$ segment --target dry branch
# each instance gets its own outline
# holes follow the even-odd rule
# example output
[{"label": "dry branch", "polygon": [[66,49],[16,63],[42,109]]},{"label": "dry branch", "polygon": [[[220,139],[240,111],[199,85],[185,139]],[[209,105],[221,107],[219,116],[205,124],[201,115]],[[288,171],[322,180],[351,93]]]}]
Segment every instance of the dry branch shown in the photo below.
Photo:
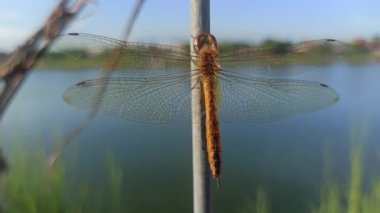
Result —
[{"label": "dry branch", "polygon": [[[97,95],[97,99],[95,105],[95,110],[89,112],[85,118],[71,131],[67,135],[59,145],[52,153],[47,159],[47,163],[48,169],[51,169],[59,156],[60,156],[68,144],[72,142],[77,136],[83,132],[92,121],[96,114],[101,102],[103,95],[107,87],[106,83],[99,91]],[[109,62],[103,71],[101,76],[98,78],[109,78],[112,72],[118,64],[120,58],[124,47],[120,47],[119,49],[115,49],[111,58]],[[125,32],[124,36],[124,40],[128,40],[128,38],[131,32],[139,14],[145,1],[146,0],[138,0],[129,19],[127,23]]]},{"label": "dry branch", "polygon": [[0,120],[4,113],[5,110],[29,71],[36,63],[56,37],[57,37],[64,28],[81,10],[84,7],[88,0],[78,0],[69,6],[68,0],[62,0],[55,8],[52,13],[43,26],[22,45],[18,47],[15,51],[11,53],[4,64],[0,69],[0,78],[4,80],[5,84],[5,87],[0,95]]}]

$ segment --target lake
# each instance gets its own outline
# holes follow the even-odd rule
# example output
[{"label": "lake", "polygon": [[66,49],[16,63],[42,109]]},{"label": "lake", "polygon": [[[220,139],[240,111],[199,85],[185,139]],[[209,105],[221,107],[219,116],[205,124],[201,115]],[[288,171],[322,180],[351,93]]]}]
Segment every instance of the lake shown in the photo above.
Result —
[{"label": "lake", "polygon": [[[268,206],[272,212],[309,212],[320,205],[321,191],[327,180],[326,176],[331,177],[343,192],[350,190],[352,151],[352,140],[359,134],[358,141],[363,150],[362,175],[363,192],[369,192],[372,180],[380,178],[380,131],[376,128],[380,126],[380,63],[347,65],[341,62],[293,76],[288,78],[316,81],[329,85],[339,93],[340,99],[336,104],[320,111],[273,122],[246,124],[221,124],[223,165],[222,169],[221,188],[217,191],[216,183],[212,182],[214,211],[219,213],[244,212],[254,212],[256,202],[261,202]],[[120,118],[98,114],[92,123],[66,150],[64,156],[65,178],[66,196],[75,200],[85,190],[97,195],[98,204],[114,194],[108,193],[109,158],[115,163],[122,181],[117,204],[126,212],[192,212],[191,124],[151,124],[132,122]],[[68,71],[62,70],[35,70],[28,78],[9,107],[0,125],[0,138],[3,149],[7,156],[12,154],[12,146],[17,143],[28,154],[40,148],[47,155],[57,144],[60,138],[71,130],[86,116],[86,112],[66,104],[61,98],[65,90],[77,82],[96,78],[97,72],[89,70]]]}]

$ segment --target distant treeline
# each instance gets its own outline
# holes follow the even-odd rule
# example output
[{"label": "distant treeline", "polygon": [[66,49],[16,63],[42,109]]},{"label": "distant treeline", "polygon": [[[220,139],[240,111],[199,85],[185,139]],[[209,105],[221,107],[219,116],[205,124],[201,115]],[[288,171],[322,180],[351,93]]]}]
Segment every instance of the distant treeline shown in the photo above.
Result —
[{"label": "distant treeline", "polygon": [[[226,53],[233,55],[237,53],[241,55],[245,53],[250,54],[250,60],[260,63],[260,59],[266,57],[271,57],[272,63],[276,60],[283,60],[284,58],[291,59],[296,57],[298,62],[301,55],[303,61],[316,61],[315,59],[319,57],[339,56],[349,62],[357,62],[380,61],[380,38],[375,37],[372,41],[367,41],[363,39],[357,39],[349,43],[345,43],[333,40],[315,40],[298,43],[293,43],[286,41],[281,41],[272,39],[268,39],[254,46],[247,43],[239,42],[226,42],[218,44],[218,48],[221,54]],[[48,68],[81,68],[92,67],[96,65],[106,64],[112,54],[113,49],[101,49],[97,48],[91,49],[75,49],[71,48],[60,52],[52,51],[46,54],[38,64],[39,67]],[[159,57],[166,58],[173,54],[174,50],[169,48],[159,49],[154,47],[142,48],[126,48],[121,58],[120,67],[143,67],[143,63],[156,63],[158,68],[166,66],[164,58],[161,61]],[[0,63],[6,58],[6,53],[0,53]],[[190,49],[188,45],[181,45],[181,47],[188,50]],[[188,63],[178,61],[181,65],[188,66]],[[143,61],[141,56],[145,56]],[[151,55],[155,57],[146,57]]]},{"label": "distant treeline", "polygon": [[[315,40],[307,41],[299,43],[292,43],[287,41],[283,41],[271,39],[267,39],[255,46],[259,49],[265,50],[269,51],[274,54],[285,54],[294,51],[293,47],[297,46],[299,47],[304,46],[308,53],[317,53],[322,54],[333,51],[334,48],[342,48],[341,53],[348,55],[358,54],[367,55],[379,55],[380,51],[380,37],[376,37],[369,41],[362,39],[356,39],[351,42],[347,43],[333,40],[329,39],[323,40]],[[251,47],[251,45],[247,43],[222,43],[219,47],[220,50],[226,50],[226,51],[239,49],[240,48],[244,48]]]}]

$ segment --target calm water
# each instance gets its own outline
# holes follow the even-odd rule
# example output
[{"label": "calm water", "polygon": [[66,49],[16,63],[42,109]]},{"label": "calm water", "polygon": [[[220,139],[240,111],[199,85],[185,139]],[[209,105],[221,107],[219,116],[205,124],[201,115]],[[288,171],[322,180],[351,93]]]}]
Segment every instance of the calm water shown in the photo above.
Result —
[{"label": "calm water", "polygon": [[[380,133],[379,129],[380,122],[380,64],[347,65],[343,64],[336,64],[291,77],[295,79],[303,79],[322,82],[334,88],[340,95],[340,101],[332,106],[317,112],[275,122],[248,124],[222,124],[223,164],[222,184],[220,190],[216,190],[213,182],[213,199],[215,212],[241,212],[254,203],[258,189],[263,189],[273,212],[308,212],[311,205],[318,205],[327,149],[331,151],[335,177],[343,186],[349,182],[350,133],[353,126],[355,132],[368,131],[367,137],[362,138],[364,149],[364,169],[369,181],[371,175],[380,174]],[[105,160],[110,153],[115,157],[117,164],[123,169],[123,195],[122,202],[130,212],[191,212],[192,208],[191,129],[191,125],[174,125],[137,123],[105,115],[98,115],[92,124],[67,149],[64,156],[67,162],[67,180],[73,180],[80,185],[86,184],[101,191],[104,187]],[[89,71],[66,71],[58,70],[48,71],[44,70],[32,73],[9,108],[0,126],[0,140],[6,150],[14,140],[21,141],[25,149],[32,150],[35,143],[43,144],[48,151],[55,147],[57,139],[77,125],[86,113],[63,102],[62,95],[68,87],[82,80],[94,79],[97,73]]]}]

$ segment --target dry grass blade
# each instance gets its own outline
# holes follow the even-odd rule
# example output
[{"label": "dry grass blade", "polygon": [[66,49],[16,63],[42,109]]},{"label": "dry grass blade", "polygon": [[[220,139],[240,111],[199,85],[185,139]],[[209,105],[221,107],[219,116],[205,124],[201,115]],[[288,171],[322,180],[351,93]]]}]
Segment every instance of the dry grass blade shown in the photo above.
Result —
[{"label": "dry grass blade", "polygon": [[[87,116],[65,137],[61,143],[52,153],[47,160],[47,165],[49,169],[53,167],[55,162],[64,150],[66,146],[74,140],[92,121],[96,114],[101,101],[103,95],[107,87],[106,83],[99,91],[97,95],[98,98],[95,105],[95,110],[89,112]],[[125,31],[124,40],[128,40],[128,38],[131,32],[144,3],[145,3],[145,0],[138,0],[133,10],[132,14],[127,23],[126,29]],[[102,75],[98,78],[108,78],[117,65],[118,63],[123,49],[120,47],[119,49],[115,49],[111,58],[108,64],[104,70],[103,69]]]},{"label": "dry grass blade", "polygon": [[0,95],[0,119],[2,116],[7,106],[21,84],[29,70],[33,67],[49,46],[65,27],[81,10],[84,7],[88,0],[79,0],[75,2],[70,6],[68,6],[69,2],[68,0],[62,0],[54,9],[52,13],[43,26],[21,46],[11,53],[4,64],[0,69],[0,78],[4,80],[5,84],[5,87]]}]

